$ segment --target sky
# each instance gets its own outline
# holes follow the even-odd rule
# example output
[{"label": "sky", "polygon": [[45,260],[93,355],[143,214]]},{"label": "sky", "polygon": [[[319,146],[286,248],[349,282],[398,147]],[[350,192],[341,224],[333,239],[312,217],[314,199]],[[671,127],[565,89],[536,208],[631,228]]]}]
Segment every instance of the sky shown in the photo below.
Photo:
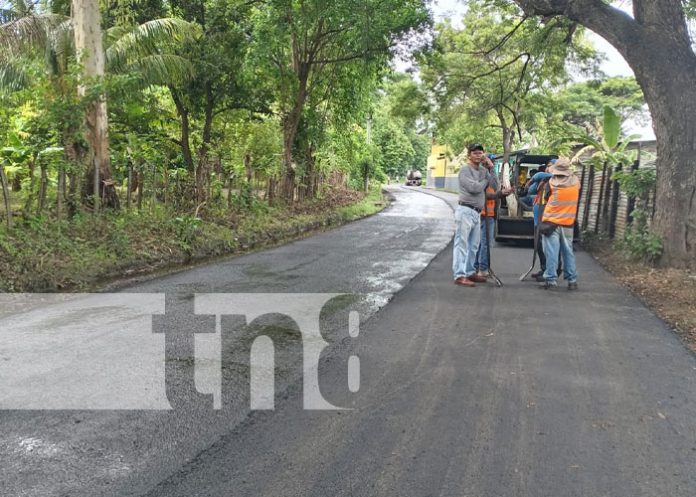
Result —
[{"label": "sky", "polygon": [[[600,53],[604,53],[606,58],[599,68],[608,76],[633,76],[634,74],[622,56],[608,42],[598,35],[589,31],[589,38]],[[436,21],[449,17],[456,27],[457,21],[465,11],[466,0],[433,0],[431,5]],[[639,134],[643,140],[649,140],[656,139],[650,122],[644,125],[633,122],[627,123],[626,130],[628,134]],[[632,14],[630,0],[621,0],[613,2],[615,6],[620,8],[630,14]]]}]

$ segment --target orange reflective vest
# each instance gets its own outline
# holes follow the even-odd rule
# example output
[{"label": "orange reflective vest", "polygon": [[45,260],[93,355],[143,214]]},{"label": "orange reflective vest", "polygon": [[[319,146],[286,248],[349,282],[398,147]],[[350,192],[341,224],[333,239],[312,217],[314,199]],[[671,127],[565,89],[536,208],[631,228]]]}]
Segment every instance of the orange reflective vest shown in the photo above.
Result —
[{"label": "orange reflective vest", "polygon": [[579,184],[574,186],[560,188],[556,187],[552,189],[543,213],[542,222],[549,222],[563,226],[572,226],[576,220],[580,188]]},{"label": "orange reflective vest", "polygon": [[[486,201],[484,210],[481,211],[481,217],[495,217],[496,198],[490,199],[487,198]],[[489,185],[486,189],[486,194],[491,193],[496,193],[496,190]]]}]

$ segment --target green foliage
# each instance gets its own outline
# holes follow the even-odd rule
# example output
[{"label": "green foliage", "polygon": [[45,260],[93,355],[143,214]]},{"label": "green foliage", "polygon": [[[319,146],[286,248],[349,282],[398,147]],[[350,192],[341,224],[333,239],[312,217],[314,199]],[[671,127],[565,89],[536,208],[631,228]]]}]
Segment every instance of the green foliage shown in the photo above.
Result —
[{"label": "green foliage", "polygon": [[688,19],[696,19],[696,0],[682,0],[682,2],[684,6],[685,14]]},{"label": "green foliage", "polygon": [[652,233],[649,228],[648,215],[643,208],[636,208],[632,214],[632,221],[626,229],[623,240],[617,245],[627,258],[634,260],[641,260],[649,263],[653,263],[661,256],[663,248],[663,241],[661,237]]},{"label": "green foliage", "polygon": [[632,155],[626,152],[626,148],[633,139],[638,137],[634,135],[621,139],[621,120],[617,113],[606,105],[604,111],[604,118],[601,124],[597,125],[593,133],[582,132],[576,129],[571,129],[569,135],[560,140],[567,143],[581,143],[586,145],[577,152],[572,161],[578,160],[588,153],[592,154],[586,161],[594,167],[600,167],[606,163],[612,167],[619,166],[626,167],[634,161]]},{"label": "green foliage", "polygon": [[545,121],[552,126],[557,126],[562,123],[569,124],[588,131],[592,130],[596,122],[601,120],[603,111],[606,106],[612,107],[623,121],[632,118],[642,118],[645,101],[642,91],[633,77],[613,77],[605,79],[596,79],[584,82],[574,83],[556,93],[547,95],[538,101],[539,109],[545,116]]},{"label": "green foliage", "polygon": [[0,58],[0,91],[15,91],[26,87],[28,83],[26,75],[22,70],[10,61]]},{"label": "green foliage", "polygon": [[651,168],[644,168],[631,171],[621,171],[613,174],[612,179],[618,181],[622,190],[631,198],[635,200],[635,207],[631,215],[631,222],[627,227],[623,239],[618,246],[629,259],[641,260],[651,263],[657,260],[662,253],[663,247],[662,238],[652,233],[650,229],[650,218],[648,212],[648,199],[655,186],[656,180],[656,170]]},{"label": "green foliage", "polygon": [[642,168],[637,170],[625,171],[617,171],[612,174],[612,179],[619,182],[621,190],[625,192],[629,198],[637,199],[646,202],[656,183],[656,170],[652,168]]},{"label": "green foliage", "polygon": [[[385,68],[391,46],[414,30],[423,30],[429,21],[425,2],[418,0],[401,1],[393,0],[367,0],[357,4],[353,1],[341,0],[330,2],[294,2],[286,0],[274,0],[255,10],[253,17],[255,31],[260,34],[252,49],[257,65],[270,80],[283,125],[285,163],[291,155],[293,163],[304,165],[299,175],[301,180],[312,168],[308,155],[324,146],[324,142],[330,135],[326,133],[328,120],[336,127],[348,126],[358,120],[362,121],[368,113],[370,93],[379,81],[381,73]],[[292,165],[286,162],[284,174],[294,176]]]},{"label": "green foliage", "polygon": [[604,138],[606,145],[610,150],[616,148],[618,144],[621,131],[621,123],[619,115],[609,106],[604,106],[604,120],[603,122]]},{"label": "green foliage", "polygon": [[544,126],[539,120],[538,107],[530,103],[540,95],[562,87],[568,80],[567,65],[573,64],[589,71],[596,61],[594,53],[583,40],[583,32],[567,21],[556,18],[542,20],[525,16],[513,2],[491,2],[485,1],[470,1],[460,29],[446,22],[437,27],[432,50],[423,53],[420,58],[424,81],[429,85],[438,104],[437,120],[437,138],[460,151],[469,139],[484,142],[492,149],[510,151],[514,144],[526,141],[525,133],[536,133],[536,128]]},{"label": "green foliage", "polygon": [[200,218],[192,216],[180,216],[173,219],[172,222],[177,237],[183,249],[188,252],[190,251],[199,231],[202,222]]},{"label": "green foliage", "polygon": [[180,85],[192,80],[194,76],[194,66],[188,59],[174,53],[177,48],[187,41],[195,41],[200,35],[200,27],[196,24],[174,18],[153,19],[139,25],[130,27],[116,26],[105,33],[106,46],[106,62],[109,70],[113,73],[129,73],[137,78],[143,86],[156,85]]}]

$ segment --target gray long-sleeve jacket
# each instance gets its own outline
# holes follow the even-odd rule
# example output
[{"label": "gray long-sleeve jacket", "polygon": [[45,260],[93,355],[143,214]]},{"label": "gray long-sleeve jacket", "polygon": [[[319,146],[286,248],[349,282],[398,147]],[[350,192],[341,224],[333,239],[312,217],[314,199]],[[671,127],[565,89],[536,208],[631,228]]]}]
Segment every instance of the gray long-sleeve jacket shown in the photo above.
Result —
[{"label": "gray long-sleeve jacket", "polygon": [[480,166],[477,171],[473,166],[467,164],[461,167],[459,174],[459,201],[481,209],[485,207],[485,190],[491,180],[495,181],[484,166]]}]

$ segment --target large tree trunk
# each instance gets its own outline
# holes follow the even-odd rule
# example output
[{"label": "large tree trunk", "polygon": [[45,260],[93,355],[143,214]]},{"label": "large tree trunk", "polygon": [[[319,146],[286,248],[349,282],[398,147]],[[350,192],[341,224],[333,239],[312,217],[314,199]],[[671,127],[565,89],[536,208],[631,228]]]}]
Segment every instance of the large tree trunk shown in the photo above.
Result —
[{"label": "large tree trunk", "polygon": [[296,167],[293,158],[293,150],[295,143],[295,139],[307,97],[307,88],[310,66],[305,63],[301,63],[297,62],[298,89],[293,107],[283,118],[283,162],[281,184],[281,197],[287,202],[292,202],[294,198]]},{"label": "large tree trunk", "polygon": [[633,70],[643,91],[650,110],[657,141],[657,184],[656,211],[652,226],[664,239],[664,252],[662,262],[675,266],[696,268],[696,168],[692,167],[696,146],[696,56],[692,50],[681,0],[633,0],[634,18],[611,6],[594,0],[514,0],[530,14],[547,15],[565,15],[601,35],[619,51]]},{"label": "large tree trunk", "polygon": [[212,128],[214,116],[213,112],[214,108],[214,100],[209,82],[206,86],[206,95],[205,118],[202,136],[202,143],[198,150],[198,162],[196,170],[196,186],[197,202],[200,203],[207,201],[208,197],[210,182],[210,171],[209,152],[212,135]]},{"label": "large tree trunk", "polygon": [[654,104],[650,107],[657,140],[657,189],[655,214],[652,225],[655,231],[663,237],[664,245],[663,263],[678,266],[696,268],[696,170],[693,163],[696,152],[696,89],[694,85],[696,70],[686,79],[684,74],[669,77],[671,89],[664,90],[670,93],[654,96]]},{"label": "large tree trunk", "polygon": [[189,112],[183,102],[179,93],[174,88],[170,87],[170,92],[178,113],[181,119],[181,132],[179,144],[182,150],[182,153],[187,170],[191,173],[194,173],[195,167],[190,145],[190,133]]},{"label": "large tree trunk", "polygon": [[[86,139],[90,147],[89,154],[88,172],[83,190],[85,194],[93,196],[95,209],[97,209],[101,196],[105,207],[118,207],[118,201],[113,182],[108,147],[108,119],[106,101],[104,95],[90,104],[87,110],[86,120],[87,128]],[[83,66],[83,73],[85,80],[78,90],[79,96],[85,96],[87,89],[85,85],[90,84],[90,80],[103,77],[105,73],[104,66],[105,58],[102,39],[101,18],[98,0],[72,0],[73,25],[76,51],[80,55]],[[99,185],[97,193],[94,191],[97,184]],[[95,180],[95,171],[98,172]]]}]

